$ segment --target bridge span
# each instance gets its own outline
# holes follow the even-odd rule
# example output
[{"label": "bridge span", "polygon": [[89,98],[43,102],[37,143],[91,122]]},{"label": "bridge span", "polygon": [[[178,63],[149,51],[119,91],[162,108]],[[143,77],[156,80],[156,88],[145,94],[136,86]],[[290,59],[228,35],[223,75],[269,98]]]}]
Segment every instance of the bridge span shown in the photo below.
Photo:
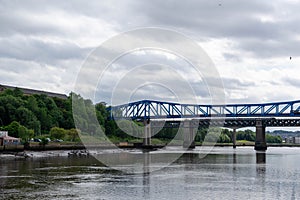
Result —
[{"label": "bridge span", "polygon": [[267,148],[265,133],[265,127],[295,127],[300,126],[300,100],[294,101],[256,104],[239,104],[217,105],[207,105],[185,104],[147,100],[143,100],[121,105],[110,107],[111,118],[116,120],[127,119],[144,121],[145,130],[144,131],[145,136],[144,141],[144,146],[151,145],[151,126],[156,127],[155,123],[159,123],[163,121],[173,121],[173,125],[183,120],[184,128],[184,137],[183,146],[194,148],[195,146],[194,139],[196,132],[196,127],[225,127],[233,129],[233,147],[236,148],[236,129],[247,127],[256,127],[256,133],[255,150],[266,150]]}]

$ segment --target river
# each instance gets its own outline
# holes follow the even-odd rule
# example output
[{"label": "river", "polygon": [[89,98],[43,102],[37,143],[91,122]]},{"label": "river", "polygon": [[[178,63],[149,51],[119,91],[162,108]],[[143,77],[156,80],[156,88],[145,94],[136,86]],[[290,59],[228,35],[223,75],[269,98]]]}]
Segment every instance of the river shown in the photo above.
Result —
[{"label": "river", "polygon": [[[256,153],[252,147],[240,147],[234,150],[230,147],[216,147],[203,154],[203,150],[199,148],[186,152],[176,147],[149,152],[142,152],[138,150],[131,150],[129,154],[139,155],[139,158],[123,156],[122,153],[108,150],[94,153],[96,155],[84,156],[68,156],[67,152],[33,152],[33,158],[17,158],[2,155],[0,162],[0,199],[102,199],[139,199],[153,199],[157,200],[164,199],[186,199],[272,199],[300,199],[300,148],[278,147],[269,147],[266,153]],[[138,160],[132,163],[118,163],[117,167],[112,168],[100,163],[97,155],[104,155],[105,159],[118,157],[126,160]],[[158,155],[167,158],[174,158],[175,162],[169,163],[169,159],[156,159]],[[140,158],[145,159],[142,163],[138,161]],[[143,169],[140,173],[134,169]],[[135,166],[142,166],[141,168]]]}]

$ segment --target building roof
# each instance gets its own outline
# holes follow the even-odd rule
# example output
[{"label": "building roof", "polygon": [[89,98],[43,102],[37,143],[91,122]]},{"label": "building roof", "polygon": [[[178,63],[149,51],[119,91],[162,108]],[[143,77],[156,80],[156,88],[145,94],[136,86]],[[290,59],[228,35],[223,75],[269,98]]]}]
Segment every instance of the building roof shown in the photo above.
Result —
[{"label": "building roof", "polygon": [[13,86],[4,85],[0,84],[0,92],[4,91],[6,89],[12,89],[12,90],[17,88],[21,90],[24,94],[30,95],[37,94],[43,94],[48,96],[49,97],[55,97],[63,99],[67,99],[67,95],[58,93],[51,92],[39,90],[32,89],[26,88],[17,87]]},{"label": "building roof", "polygon": [[17,138],[9,136],[3,136],[5,137],[0,137],[1,138],[5,140],[20,140],[20,138]]}]

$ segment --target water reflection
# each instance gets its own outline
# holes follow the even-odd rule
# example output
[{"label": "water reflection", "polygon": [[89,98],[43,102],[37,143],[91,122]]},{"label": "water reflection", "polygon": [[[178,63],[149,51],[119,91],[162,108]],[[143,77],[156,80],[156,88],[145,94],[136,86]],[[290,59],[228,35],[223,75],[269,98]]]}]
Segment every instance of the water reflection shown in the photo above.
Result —
[{"label": "water reflection", "polygon": [[259,164],[266,164],[266,152],[257,152],[256,155],[256,163]]},{"label": "water reflection", "polygon": [[[149,172],[149,166],[155,164],[158,168],[166,165],[163,160],[155,161],[155,154],[166,154],[162,157],[178,155],[178,151],[141,152],[143,160],[138,161],[144,172],[140,174],[127,173],[106,167],[96,159],[92,157],[61,157],[5,160],[0,158],[0,199],[96,199],[100,197],[104,199],[201,199],[253,199],[298,199],[300,195],[299,189],[300,185],[300,148],[296,149],[281,150],[269,148],[267,152],[256,152],[251,148],[238,148],[234,151],[230,148],[217,148],[205,157],[196,149],[182,155],[172,164],[154,172]],[[119,155],[121,159],[126,160],[126,155]],[[123,168],[133,168],[124,164]]]},{"label": "water reflection", "polygon": [[266,171],[266,153],[264,152],[257,152],[256,155],[256,165],[257,163],[256,167],[257,175],[262,176],[260,177],[264,178]]},{"label": "water reflection", "polygon": [[256,152],[256,174],[257,184],[260,185],[259,192],[261,192],[263,200],[264,199],[266,199],[264,192],[265,191],[267,186],[266,183],[266,152],[262,151],[263,152]]},{"label": "water reflection", "polygon": [[182,159],[182,162],[186,164],[187,164],[186,166],[188,166],[188,164],[195,163],[198,163],[199,162],[199,158],[198,154],[194,153],[184,153],[181,157],[180,159]]},{"label": "water reflection", "polygon": [[150,195],[150,184],[151,186],[150,179],[150,171],[151,157],[149,152],[145,152],[143,153],[144,155],[144,159],[143,182],[143,191],[144,195],[143,195],[145,199],[149,199]]},{"label": "water reflection", "polygon": [[232,155],[233,159],[233,172],[236,171],[237,167],[236,168],[237,160],[237,155],[235,150]]}]

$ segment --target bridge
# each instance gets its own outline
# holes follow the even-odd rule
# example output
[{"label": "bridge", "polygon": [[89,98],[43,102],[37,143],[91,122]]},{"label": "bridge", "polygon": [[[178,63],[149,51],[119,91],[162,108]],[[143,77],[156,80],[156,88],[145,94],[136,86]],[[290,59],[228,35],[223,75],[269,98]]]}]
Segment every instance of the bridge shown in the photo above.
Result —
[{"label": "bridge", "polygon": [[239,104],[217,105],[207,105],[185,104],[147,100],[143,100],[110,107],[111,118],[116,120],[125,119],[144,121],[145,131],[144,145],[151,145],[151,134],[150,121],[152,127],[156,127],[155,123],[163,121],[168,121],[172,120],[173,125],[182,121],[183,121],[185,132],[183,146],[193,148],[194,146],[195,128],[199,126],[203,127],[214,126],[232,128],[233,130],[233,147],[236,148],[236,129],[246,127],[256,127],[256,133],[255,150],[266,150],[267,148],[265,136],[265,127],[291,127],[300,126],[300,100],[294,101],[281,102],[257,104]]}]

